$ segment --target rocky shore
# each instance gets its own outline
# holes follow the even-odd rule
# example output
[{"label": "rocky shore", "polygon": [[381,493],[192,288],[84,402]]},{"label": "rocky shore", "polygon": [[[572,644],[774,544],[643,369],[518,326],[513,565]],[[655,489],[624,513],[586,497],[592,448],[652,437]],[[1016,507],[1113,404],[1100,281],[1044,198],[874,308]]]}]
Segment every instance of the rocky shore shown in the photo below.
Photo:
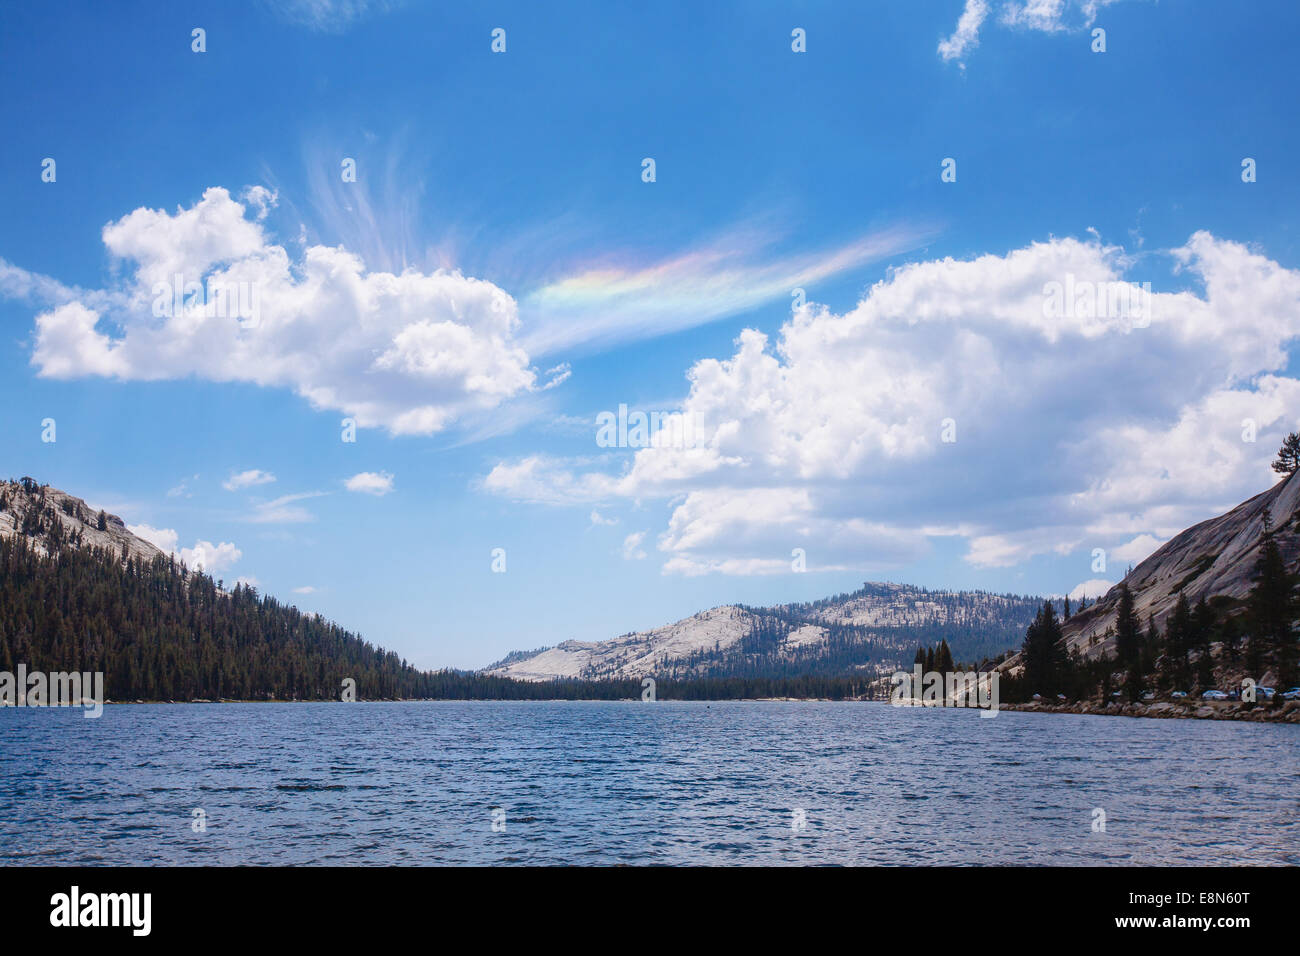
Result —
[{"label": "rocky shore", "polygon": [[1265,722],[1300,723],[1300,701],[1286,701],[1277,706],[1270,702],[1245,703],[1234,701],[1220,702],[1200,700],[1162,701],[1129,703],[1113,702],[1103,704],[1093,701],[1066,703],[1050,703],[1043,701],[1035,701],[1025,704],[1002,704],[1000,709],[1028,712],[1069,713],[1148,718],[1229,720]]}]

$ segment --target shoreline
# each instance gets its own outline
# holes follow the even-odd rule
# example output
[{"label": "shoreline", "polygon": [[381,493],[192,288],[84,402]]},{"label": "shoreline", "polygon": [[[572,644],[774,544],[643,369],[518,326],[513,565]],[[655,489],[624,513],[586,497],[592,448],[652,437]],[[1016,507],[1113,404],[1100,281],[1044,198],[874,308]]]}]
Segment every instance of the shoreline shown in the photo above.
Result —
[{"label": "shoreline", "polygon": [[[1300,701],[1288,701],[1277,707],[1263,703],[1215,702],[1197,700],[1184,703],[1165,701],[1128,703],[1110,702],[1104,705],[1093,702],[1049,703],[1038,701],[1016,704],[1000,704],[998,710],[1027,713],[1067,714],[1155,719],[1213,720],[1264,723],[1300,723]],[[351,703],[508,703],[529,704],[562,703],[645,703],[638,698],[584,698],[510,699],[488,698],[392,698],[355,701]],[[103,707],[146,705],[297,704],[345,703],[334,699],[266,699],[246,700],[223,698],[216,700],[105,700]],[[768,698],[728,698],[689,700],[663,699],[660,703],[834,703],[891,705],[889,700],[865,698],[821,698],[772,697]],[[25,705],[4,705],[4,709],[25,707]]]},{"label": "shoreline", "polygon": [[999,709],[1031,713],[1062,713],[1101,716],[1116,716],[1151,719],[1183,719],[1278,723],[1300,723],[1300,701],[1286,701],[1280,706],[1262,703],[1220,702],[1198,700],[1185,703],[1165,701],[1125,703],[1109,702],[1103,705],[1094,702],[1048,703],[1037,701],[1021,704],[1002,704]]}]

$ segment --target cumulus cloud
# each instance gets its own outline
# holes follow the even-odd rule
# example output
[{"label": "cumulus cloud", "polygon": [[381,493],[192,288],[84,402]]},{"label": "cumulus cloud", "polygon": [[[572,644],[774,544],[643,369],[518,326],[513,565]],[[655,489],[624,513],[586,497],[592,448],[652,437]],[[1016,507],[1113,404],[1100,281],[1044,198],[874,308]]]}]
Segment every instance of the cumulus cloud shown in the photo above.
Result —
[{"label": "cumulus cloud", "polygon": [[345,480],[345,486],[349,491],[368,494],[376,496],[383,496],[394,490],[394,476],[386,472],[361,472]]},{"label": "cumulus cloud", "polygon": [[669,555],[663,571],[693,576],[715,572],[740,575],[790,573],[796,547],[801,548],[806,571],[873,570],[897,565],[923,556],[927,547],[923,538],[886,524],[843,513],[821,512],[815,497],[806,486],[709,490],[693,491],[673,510],[666,533],[660,538],[660,549]]},{"label": "cumulus cloud", "polygon": [[227,570],[240,560],[242,553],[233,543],[225,542],[219,544],[199,539],[192,548],[177,548],[179,537],[175,529],[155,528],[147,524],[126,526],[131,533],[153,544],[164,552],[174,556],[188,567],[213,575]]},{"label": "cumulus cloud", "polygon": [[1151,534],[1142,534],[1121,545],[1112,549],[1109,553],[1110,558],[1136,565],[1149,556],[1165,542]]},{"label": "cumulus cloud", "polygon": [[[171,212],[140,208],[103,228],[103,242],[113,258],[132,264],[122,287],[88,294],[46,282],[3,263],[0,286],[14,295],[34,296],[43,288],[55,305],[37,316],[32,362],[41,377],[61,379],[94,376],[131,380],[196,378],[292,389],[316,407],[344,412],[363,426],[381,426],[396,434],[431,434],[465,416],[490,411],[517,394],[539,389],[526,353],[514,340],[518,319],[515,300],[493,284],[454,272],[373,271],[357,256],[340,247],[308,246],[297,261],[269,238],[260,219],[275,197],[265,189],[244,192],[255,218],[223,188],[213,187],[192,207]],[[568,370],[557,366],[550,383],[557,384]]]},{"label": "cumulus cloud", "polygon": [[274,482],[276,478],[273,474],[257,469],[252,469],[233,474],[223,483],[223,488],[229,491],[235,491],[250,487]]},{"label": "cumulus cloud", "polygon": [[501,462],[494,466],[483,481],[484,490],[515,500],[537,503],[556,504],[599,500],[616,495],[618,491],[618,482],[601,473],[577,473],[570,468],[571,463],[543,455],[533,455],[514,462]]},{"label": "cumulus cloud", "polygon": [[1082,582],[1070,591],[1068,595],[1074,602],[1086,596],[1090,601],[1095,601],[1106,594],[1117,583],[1104,579],[1091,579]]},{"label": "cumulus cloud", "polygon": [[[1288,347],[1300,334],[1300,275],[1243,246],[1199,231],[1172,254],[1179,278],[1193,288],[1138,298],[1124,250],[1094,241],[1052,239],[999,255],[917,262],[891,271],[846,315],[809,304],[782,327],[775,343],[753,329],[742,333],[730,358],[700,360],[689,370],[690,392],[682,407],[698,438],[689,448],[666,441],[637,451],[620,471],[538,456],[498,463],[483,482],[487,490],[521,500],[551,503],[662,499],[672,511],[659,543],[667,571],[747,573],[788,570],[792,548],[805,548],[808,568],[879,568],[915,560],[940,537],[965,540],[968,563],[983,567],[1010,566],[1037,555],[1100,547],[1134,552],[1234,504],[1271,483],[1270,455],[1300,409],[1300,382],[1284,375]],[[1123,308],[1110,289],[1132,295],[1142,308]],[[1242,441],[1247,419],[1259,440]],[[1065,302],[1056,287],[1074,290]]]},{"label": "cumulus cloud", "polygon": [[127,530],[133,534],[151,543],[168,554],[177,554],[176,547],[178,540],[178,533],[173,529],[160,529],[143,523],[136,525],[127,525]]}]

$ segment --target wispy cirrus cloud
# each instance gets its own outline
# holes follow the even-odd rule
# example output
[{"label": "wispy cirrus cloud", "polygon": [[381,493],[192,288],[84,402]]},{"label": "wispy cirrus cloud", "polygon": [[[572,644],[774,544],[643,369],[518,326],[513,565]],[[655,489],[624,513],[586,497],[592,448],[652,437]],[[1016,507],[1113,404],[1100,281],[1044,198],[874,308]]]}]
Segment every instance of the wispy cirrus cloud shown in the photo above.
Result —
[{"label": "wispy cirrus cloud", "polygon": [[945,61],[957,60],[961,64],[968,51],[978,45],[979,32],[989,12],[988,0],[967,0],[954,31],[952,35],[939,43],[938,52]]},{"label": "wispy cirrus cloud", "polygon": [[[1000,12],[995,22],[1008,29],[1032,31],[1042,33],[1061,33],[1091,27],[1101,9],[1120,0],[1006,0],[1000,6]],[[939,42],[937,52],[944,61],[955,61],[964,69],[966,56],[979,45],[979,33],[993,11],[991,0],[966,0],[953,33]]]},{"label": "wispy cirrus cloud", "polygon": [[643,530],[626,535],[622,545],[622,555],[625,560],[642,560],[647,557],[647,553],[642,547],[646,534]]},{"label": "wispy cirrus cloud", "polygon": [[222,485],[228,491],[237,491],[246,488],[275,482],[276,478],[274,474],[257,469],[252,469],[232,474]]},{"label": "wispy cirrus cloud", "polygon": [[292,523],[305,523],[315,521],[315,515],[296,502],[324,496],[327,492],[313,491],[282,496],[268,501],[254,503],[253,512],[244,519],[251,523],[265,524]]},{"label": "wispy cirrus cloud", "polygon": [[317,32],[330,33],[343,33],[359,22],[370,17],[384,14],[402,5],[401,0],[266,0],[269,7],[278,15],[287,21]]},{"label": "wispy cirrus cloud", "polygon": [[519,310],[524,327],[519,344],[533,357],[565,350],[593,350],[679,331],[753,309],[776,299],[790,300],[794,289],[808,286],[870,263],[918,248],[934,235],[934,228],[899,225],[875,231],[834,248],[780,255],[770,251],[778,237],[766,230],[739,227],[696,249],[648,264],[609,261],[574,270],[522,296]]}]

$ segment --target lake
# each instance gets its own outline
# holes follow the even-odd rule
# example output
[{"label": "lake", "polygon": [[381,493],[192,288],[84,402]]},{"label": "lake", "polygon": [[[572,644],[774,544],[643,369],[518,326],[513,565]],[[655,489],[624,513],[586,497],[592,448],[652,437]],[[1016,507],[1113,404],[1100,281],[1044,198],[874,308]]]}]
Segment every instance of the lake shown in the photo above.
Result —
[{"label": "lake", "polygon": [[0,862],[7,864],[770,864],[1300,864],[1300,726],[1003,712],[989,720],[972,710],[894,708],[882,702],[513,702],[110,705],[97,721],[70,710],[0,708]]}]

